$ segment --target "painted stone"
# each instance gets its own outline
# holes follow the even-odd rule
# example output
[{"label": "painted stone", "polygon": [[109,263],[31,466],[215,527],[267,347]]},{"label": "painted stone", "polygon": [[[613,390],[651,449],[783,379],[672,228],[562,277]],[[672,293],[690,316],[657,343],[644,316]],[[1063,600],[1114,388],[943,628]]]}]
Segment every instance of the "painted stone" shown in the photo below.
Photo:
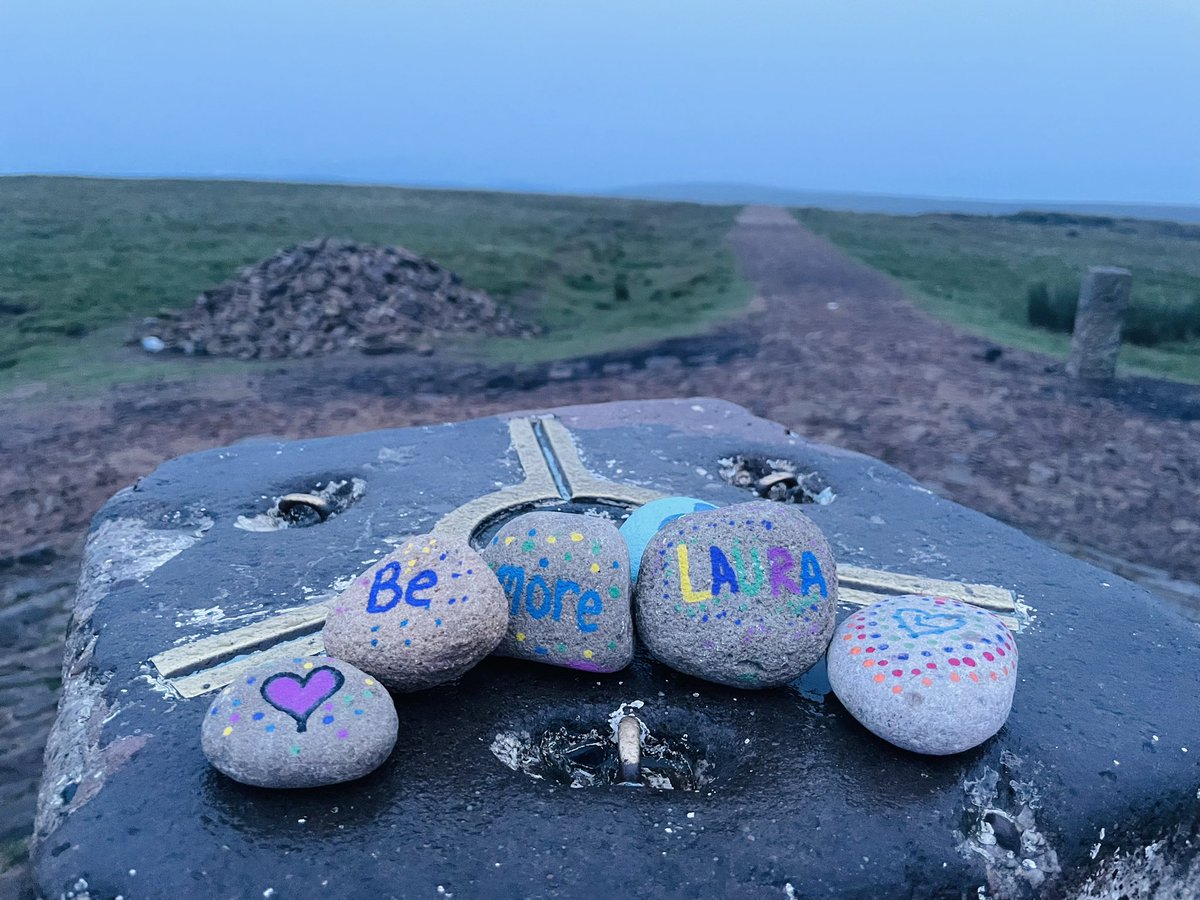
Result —
[{"label": "painted stone", "polygon": [[410,538],[399,550],[374,564],[335,599],[323,630],[325,650],[364,669],[395,691],[415,691],[456,679],[491,653],[503,637],[507,624],[507,602],[497,580],[479,554],[461,539],[440,535],[423,535]]},{"label": "painted stone", "polygon": [[483,550],[483,556],[496,574],[508,599],[508,628],[497,654],[595,672],[614,672],[627,666],[633,658],[633,631],[628,549],[616,527],[606,519],[566,513],[536,512],[519,516],[506,523]]},{"label": "painted stone", "polygon": [[981,744],[999,731],[1009,716],[1017,678],[1018,656],[1013,635],[1000,618],[986,611],[954,599],[899,595],[866,607],[842,621],[828,651],[828,676],[832,688],[846,709],[871,732],[896,745],[918,753],[941,755],[957,753]]},{"label": "painted stone", "polygon": [[628,546],[631,569],[631,578],[636,582],[644,550],[654,535],[662,528],[682,515],[694,512],[716,509],[714,504],[696,498],[673,496],[652,501],[636,509],[626,520],[619,529]]},{"label": "painted stone", "polygon": [[792,681],[812,666],[823,655],[833,632],[838,588],[835,563],[828,543],[814,522],[793,507],[766,501],[755,501],[714,510],[687,514],[669,523],[653,537],[645,551],[635,593],[635,613],[639,634],[655,658],[680,671],[723,684],[762,689]]},{"label": "painted stone", "polygon": [[388,757],[397,739],[398,721],[392,698],[375,679],[354,666],[331,657],[283,658],[267,661],[222,690],[206,712],[201,730],[202,750],[212,766],[240,783],[271,788],[300,788],[339,783],[364,776],[381,765]]}]

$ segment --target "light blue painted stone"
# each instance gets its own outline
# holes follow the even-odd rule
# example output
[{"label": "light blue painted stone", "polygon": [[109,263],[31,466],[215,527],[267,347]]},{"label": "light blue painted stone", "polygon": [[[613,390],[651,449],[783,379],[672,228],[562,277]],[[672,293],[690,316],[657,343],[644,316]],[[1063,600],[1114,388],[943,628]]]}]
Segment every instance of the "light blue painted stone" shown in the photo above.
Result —
[{"label": "light blue painted stone", "polygon": [[636,581],[642,556],[651,539],[661,528],[683,515],[695,512],[717,509],[715,505],[699,499],[679,496],[672,496],[653,501],[644,505],[632,513],[619,529],[628,546],[632,578]]}]

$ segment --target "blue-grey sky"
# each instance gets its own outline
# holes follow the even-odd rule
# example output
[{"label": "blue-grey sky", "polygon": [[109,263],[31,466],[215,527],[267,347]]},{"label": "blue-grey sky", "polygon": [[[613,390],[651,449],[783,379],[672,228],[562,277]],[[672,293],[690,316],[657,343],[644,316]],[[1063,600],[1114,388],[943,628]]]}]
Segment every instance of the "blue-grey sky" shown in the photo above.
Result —
[{"label": "blue-grey sky", "polygon": [[589,191],[660,182],[735,182],[807,189],[982,198],[1200,203],[1200,3],[1195,0],[627,0],[326,0],[103,0],[0,0],[0,171],[305,178]]}]

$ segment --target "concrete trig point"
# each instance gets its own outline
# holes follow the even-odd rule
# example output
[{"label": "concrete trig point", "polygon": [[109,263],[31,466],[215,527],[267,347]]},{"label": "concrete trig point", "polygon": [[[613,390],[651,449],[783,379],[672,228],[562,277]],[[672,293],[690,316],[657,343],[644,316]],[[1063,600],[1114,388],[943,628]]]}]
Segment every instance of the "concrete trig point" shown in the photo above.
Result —
[{"label": "concrete trig point", "polygon": [[[1141,589],[939,497],[876,459],[812,443],[725,401],[698,399],[573,407],[512,419],[498,418],[300,442],[252,442],[172,460],[106,505],[92,526],[70,635],[62,706],[49,744],[32,857],[44,897],[308,897],[474,896],[773,896],[975,896],[1069,896],[1089,875],[1110,883],[1140,866],[1187,870],[1200,817],[1200,700],[1192,668],[1197,630]],[[804,507],[835,547],[842,600],[865,602],[883,593],[972,590],[972,601],[1018,618],[1022,676],[1007,726],[981,747],[952,757],[919,757],[873,738],[829,693],[821,665],[788,687],[755,692],[700,682],[639,657],[622,673],[599,675],[505,659],[487,659],[455,684],[399,697],[400,740],[383,767],[356,782],[303,791],[251,789],[215,773],[201,754],[198,731],[213,687],[256,651],[317,637],[324,598],[406,536],[440,528],[462,534],[484,528],[498,503],[633,505],[656,493],[690,495],[722,505],[750,499],[747,492],[713,477],[721,459],[736,454],[787,460],[819,473],[838,495],[835,503]],[[507,768],[489,748],[500,734],[548,735],[567,725],[604,725],[613,710],[636,700],[639,719],[658,736],[687,736],[712,776],[700,790],[578,789]],[[235,525],[274,497],[351,476],[366,483],[360,500],[317,525],[261,533]],[[1180,896],[1200,896],[1197,886],[1180,881]]]},{"label": "concrete trig point", "polygon": [[1111,379],[1114,375],[1121,342],[1121,330],[1130,298],[1132,277],[1128,269],[1114,267],[1090,267],[1081,285],[1067,370],[1072,377],[1094,379]]}]

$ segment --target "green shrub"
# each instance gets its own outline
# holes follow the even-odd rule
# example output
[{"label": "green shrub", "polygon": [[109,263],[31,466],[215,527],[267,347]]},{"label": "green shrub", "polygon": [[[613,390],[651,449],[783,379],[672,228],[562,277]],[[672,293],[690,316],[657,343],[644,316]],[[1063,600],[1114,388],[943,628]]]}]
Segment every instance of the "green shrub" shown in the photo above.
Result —
[{"label": "green shrub", "polygon": [[1030,325],[1061,333],[1071,333],[1073,329],[1078,297],[1076,289],[1068,285],[1056,285],[1052,293],[1045,282],[1032,283],[1027,289],[1026,296],[1027,320]]},{"label": "green shrub", "polygon": [[1162,343],[1186,341],[1200,336],[1200,295],[1187,303],[1173,302],[1161,297],[1147,298],[1137,298],[1128,309],[1123,330],[1123,340],[1143,346],[1155,346]]}]

